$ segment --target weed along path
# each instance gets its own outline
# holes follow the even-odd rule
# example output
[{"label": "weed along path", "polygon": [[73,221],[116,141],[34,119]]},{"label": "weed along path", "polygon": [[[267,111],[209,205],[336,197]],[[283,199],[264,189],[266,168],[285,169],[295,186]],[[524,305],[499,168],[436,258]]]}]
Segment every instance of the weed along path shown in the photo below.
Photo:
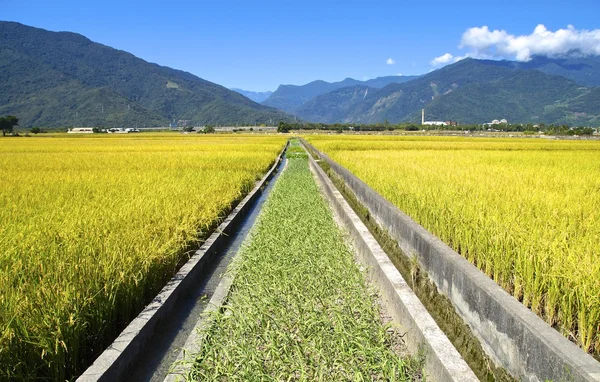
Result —
[{"label": "weed along path", "polygon": [[339,228],[309,169],[307,154],[293,141],[288,151],[288,163],[273,189],[247,241],[229,271],[235,274],[226,302],[212,317],[212,325],[201,335],[202,339],[186,379],[201,380],[421,380],[422,363],[416,355],[406,355],[399,334],[391,326],[382,324],[382,314],[373,289],[369,286]]}]

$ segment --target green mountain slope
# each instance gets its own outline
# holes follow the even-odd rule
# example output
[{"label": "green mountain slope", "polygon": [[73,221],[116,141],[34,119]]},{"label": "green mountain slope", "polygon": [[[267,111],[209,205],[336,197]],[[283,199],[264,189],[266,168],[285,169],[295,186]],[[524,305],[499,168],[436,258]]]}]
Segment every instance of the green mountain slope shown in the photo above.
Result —
[{"label": "green mountain slope", "polygon": [[270,106],[292,113],[303,105],[318,96],[338,89],[353,86],[367,86],[375,88],[380,88],[392,83],[400,83],[410,81],[418,76],[387,76],[385,77],[380,77],[366,81],[359,81],[351,78],[347,78],[339,82],[330,83],[325,81],[319,80],[300,86],[294,85],[280,85],[276,91],[267,99],[262,104]]},{"label": "green mountain slope", "polygon": [[258,104],[235,92],[185,72],[149,63],[128,53],[95,43],[80,35],[67,32],[52,32],[12,22],[0,22],[0,114],[13,114],[19,116],[22,126],[56,126],[89,125],[105,126],[118,125],[166,125],[169,121],[183,119],[198,124],[222,124],[249,123],[286,120],[290,117],[277,110]]},{"label": "green mountain slope", "polygon": [[510,122],[521,123],[587,124],[597,125],[600,114],[600,105],[588,104],[588,100],[600,100],[597,88],[584,88],[571,81],[559,76],[549,76],[537,71],[516,71],[508,77],[498,80],[485,83],[471,84],[457,91],[435,99],[428,106],[427,110],[430,115],[443,119],[459,120],[477,123],[489,122],[493,119],[507,118]]},{"label": "green mountain slope", "polygon": [[484,61],[489,65],[496,65],[515,69],[528,70],[537,70],[549,75],[558,75],[569,79],[583,86],[600,86],[600,56],[585,56],[572,55],[564,57],[552,58],[542,56],[533,56],[531,60],[526,62],[506,61]]},{"label": "green mountain slope", "polygon": [[379,77],[362,82],[359,84],[374,88],[382,88],[390,84],[395,83],[402,83],[410,81],[419,77],[420,76],[411,75],[407,76],[387,76]]},{"label": "green mountain slope", "polygon": [[[420,123],[421,109],[426,108],[426,120],[454,120],[464,124],[489,122],[493,119],[505,118],[513,122],[573,123],[597,125],[600,109],[597,104],[600,92],[595,88],[582,87],[565,77],[547,75],[536,70],[520,70],[479,60],[466,59],[403,84],[390,84],[381,89],[373,89],[350,87],[323,94],[306,103],[295,112],[299,117],[310,121],[327,122],[375,123],[387,120],[391,122],[411,121]],[[360,89],[362,97],[353,94]]]},{"label": "green mountain slope", "polygon": [[350,86],[316,97],[299,108],[297,113],[302,118],[310,121],[331,123],[336,122],[353,122],[359,120],[349,116],[359,115],[362,114],[354,109],[365,104],[365,97],[369,95],[369,91],[377,91],[375,89],[364,86]]}]

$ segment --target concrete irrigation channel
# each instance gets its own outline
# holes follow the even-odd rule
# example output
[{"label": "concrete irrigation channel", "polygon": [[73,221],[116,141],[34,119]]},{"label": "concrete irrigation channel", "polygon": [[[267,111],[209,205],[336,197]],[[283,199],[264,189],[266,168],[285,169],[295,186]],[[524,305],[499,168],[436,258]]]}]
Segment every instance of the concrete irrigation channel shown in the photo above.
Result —
[{"label": "concrete irrigation channel", "polygon": [[273,165],[251,191],[233,210],[223,221],[214,232],[181,268],[152,301],[121,333],[115,340],[78,379],[78,381],[129,381],[133,380],[160,381],[164,379],[182,347],[194,329],[198,317],[207,307],[221,280],[221,276],[231,261],[255,220],[269,192],[280,173],[287,144],[275,161]]},{"label": "concrete irrigation channel", "polygon": [[[128,326],[114,342],[78,380],[84,381],[159,380],[171,381],[180,380],[193,369],[195,356],[207,340],[206,334],[214,324],[215,313],[223,312],[231,296],[231,287],[235,282],[236,272],[223,273],[237,253],[241,243],[246,237],[274,184],[280,169],[281,156],[277,162],[252,191],[225,220],[217,230],[146,309]],[[320,190],[335,216],[338,224],[347,234],[347,240],[353,250],[355,260],[363,269],[369,283],[377,293],[386,315],[393,321],[395,330],[400,331],[408,354],[423,355],[422,370],[428,381],[477,381],[476,376],[416,296],[369,231],[315,161],[308,155],[308,164]]]},{"label": "concrete irrigation channel", "polygon": [[[397,208],[350,172],[308,143],[302,142],[317,159],[327,174],[368,224],[370,229],[375,232],[379,239],[393,242],[388,252],[395,252],[397,268],[404,268],[404,273],[416,270],[425,275],[430,289],[425,293],[429,296],[439,295],[452,312],[478,341],[486,358],[518,380],[533,381],[600,381],[600,363],[567,339],[511,296],[469,262]],[[463,355],[473,350],[457,346]],[[447,325],[447,334],[455,329],[451,325]],[[449,313],[438,314],[446,321]],[[429,304],[428,308],[432,311],[437,308]],[[457,343],[464,339],[458,338]]]}]

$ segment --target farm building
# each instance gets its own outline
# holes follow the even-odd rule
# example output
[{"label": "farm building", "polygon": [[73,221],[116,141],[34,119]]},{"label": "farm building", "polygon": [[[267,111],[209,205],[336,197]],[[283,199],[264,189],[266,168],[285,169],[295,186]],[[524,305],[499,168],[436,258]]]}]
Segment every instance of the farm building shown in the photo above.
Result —
[{"label": "farm building", "polygon": [[94,129],[90,127],[82,127],[78,128],[72,128],[68,130],[68,133],[75,134],[94,133]]}]

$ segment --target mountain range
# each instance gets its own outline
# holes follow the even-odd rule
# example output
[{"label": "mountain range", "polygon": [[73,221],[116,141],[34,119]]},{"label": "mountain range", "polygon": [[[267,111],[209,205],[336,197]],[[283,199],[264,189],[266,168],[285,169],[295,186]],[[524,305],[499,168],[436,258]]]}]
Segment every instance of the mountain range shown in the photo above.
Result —
[{"label": "mountain range", "polygon": [[468,58],[420,76],[389,76],[363,81],[348,78],[338,82],[314,81],[304,85],[280,85],[275,92],[253,92],[237,89],[231,90],[186,72],[147,62],[129,53],[94,42],[78,34],[67,32],[52,32],[16,23],[0,21],[0,115],[12,114],[18,116],[21,127],[66,127],[75,126],[122,127],[164,126],[181,120],[194,125],[276,123],[297,118],[310,122],[338,123],[420,122],[421,109],[425,109],[427,120],[456,121],[461,124],[482,123],[504,118],[513,123],[537,123],[600,126],[600,57],[577,54],[553,58],[537,56],[526,62],[483,60]]},{"label": "mountain range", "polygon": [[81,35],[68,32],[52,32],[12,22],[0,22],[0,115],[11,114],[18,116],[22,127],[115,126],[165,126],[173,121],[186,120],[195,125],[209,124],[266,123],[291,119],[289,115],[273,108],[259,104],[235,92],[186,72],[147,62],[128,53],[92,41]]},{"label": "mountain range", "polygon": [[231,91],[232,90],[239,93],[252,100],[255,102],[260,103],[264,101],[270,97],[273,93],[272,91],[259,92],[253,91],[244,90],[236,88],[231,88]]},{"label": "mountain range", "polygon": [[502,61],[484,60],[480,60],[489,65],[495,65],[514,69],[531,70],[537,70],[550,75],[558,75],[569,79],[581,85],[588,86],[600,86],[600,56],[582,56],[574,52],[574,54],[569,56],[552,58],[544,56],[533,56],[531,60],[523,62],[503,60]]},{"label": "mountain range", "polygon": [[294,113],[306,103],[318,96],[338,89],[353,86],[365,86],[373,88],[381,88],[392,83],[401,83],[409,81],[419,76],[385,76],[365,81],[361,81],[350,78],[347,78],[342,81],[332,83],[320,80],[317,80],[304,85],[280,85],[276,91],[268,98],[262,102],[265,105],[271,106],[290,113]]},{"label": "mountain range", "polygon": [[420,122],[422,109],[426,109],[426,120],[457,121],[462,124],[481,123],[503,118],[515,123],[546,123],[600,126],[600,88],[596,87],[600,80],[600,57],[553,58],[534,57],[530,62],[521,62],[466,59],[406,82],[389,84],[379,89],[362,84],[343,87],[318,95],[292,111],[299,118],[309,121],[328,123],[373,123],[387,121],[394,123],[407,121]]}]

